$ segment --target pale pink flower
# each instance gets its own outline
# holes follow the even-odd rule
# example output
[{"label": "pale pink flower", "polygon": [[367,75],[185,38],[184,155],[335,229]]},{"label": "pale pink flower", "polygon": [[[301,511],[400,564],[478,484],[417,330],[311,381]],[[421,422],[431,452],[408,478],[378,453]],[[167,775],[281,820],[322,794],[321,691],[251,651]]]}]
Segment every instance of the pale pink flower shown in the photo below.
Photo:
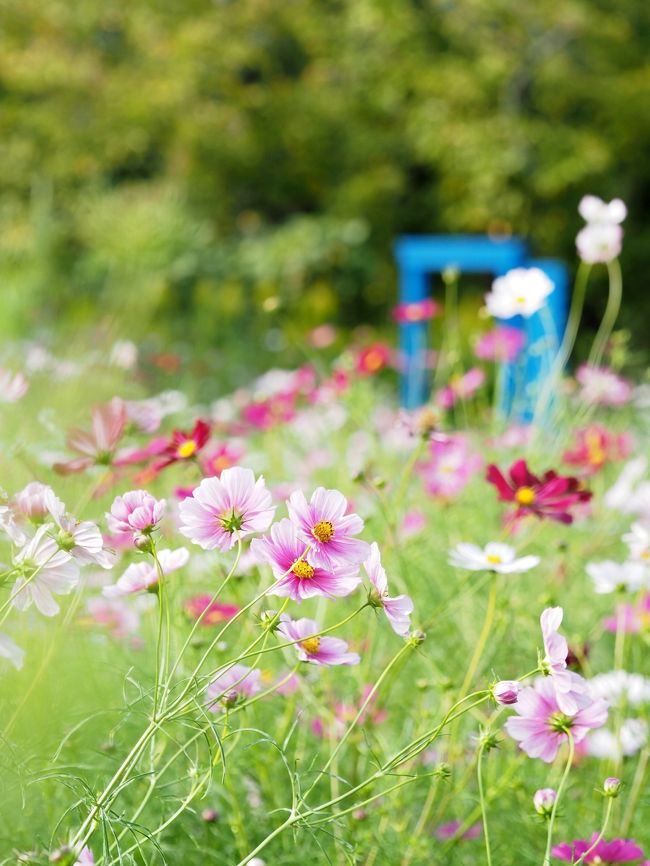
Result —
[{"label": "pale pink flower", "polygon": [[13,374],[6,369],[0,368],[0,402],[11,403],[16,402],[22,398],[29,388],[29,384],[23,374],[19,372]]},{"label": "pale pink flower", "polygon": [[411,509],[405,514],[400,527],[399,533],[402,539],[408,539],[418,534],[426,527],[427,521],[425,514],[418,509]]},{"label": "pale pink flower", "polygon": [[285,518],[272,526],[270,536],[252,540],[251,550],[257,561],[269,563],[277,580],[276,584],[269,589],[269,593],[283,597],[287,596],[298,602],[310,597],[320,595],[334,598],[348,595],[356,589],[361,582],[358,563],[353,562],[339,561],[334,567],[322,566],[316,562],[313,553],[305,542],[298,534],[296,527],[290,520]]},{"label": "pale pink flower", "polygon": [[56,497],[53,490],[50,486],[34,480],[28,484],[13,497],[14,508],[24,517],[34,523],[41,523],[49,515],[50,509],[55,499],[57,505],[64,506]]},{"label": "pale pink flower", "polygon": [[579,257],[584,262],[589,264],[602,263],[608,263],[620,255],[622,249],[623,231],[621,225],[609,224],[590,224],[581,229],[576,238],[576,245]]},{"label": "pale pink flower", "polygon": [[17,554],[14,559],[15,568],[20,574],[15,583],[12,593],[13,603],[17,609],[24,611],[33,603],[44,616],[55,616],[60,608],[53,596],[69,594],[77,585],[79,577],[78,567],[67,552],[61,549],[49,533],[51,528],[48,524],[40,526],[35,535]]},{"label": "pale pink flower", "polygon": [[114,559],[104,548],[104,540],[98,527],[90,521],[78,521],[71,515],[66,513],[64,505],[49,488],[45,495],[45,500],[49,513],[59,528],[54,537],[61,549],[69,553],[75,561],[82,565],[97,564],[106,569],[112,568]]},{"label": "pale pink flower", "polygon": [[463,832],[461,832],[462,822],[458,820],[454,820],[440,825],[433,831],[436,838],[442,841],[458,838],[464,840],[472,840],[480,837],[482,833],[482,826],[480,822],[476,822]]},{"label": "pale pink flower", "polygon": [[110,512],[106,514],[108,528],[111,533],[130,536],[134,542],[139,542],[144,535],[149,535],[156,527],[164,515],[166,504],[166,500],[157,500],[145,490],[133,490],[116,497],[112,504]]},{"label": "pale pink flower", "polygon": [[558,631],[563,619],[563,609],[559,607],[545,609],[542,613],[540,619],[545,655],[542,664],[543,671],[550,679],[556,691],[558,705],[563,713],[571,715],[575,714],[586,691],[586,683],[579,675],[569,670],[567,666],[568,646],[567,641]]},{"label": "pale pink flower", "polygon": [[359,663],[361,657],[356,653],[348,651],[348,644],[343,640],[338,638],[318,635],[321,629],[315,621],[305,618],[297,620],[291,620],[287,615],[283,613],[278,630],[287,640],[295,642],[298,656],[301,661],[309,662],[320,666],[339,665],[354,665]]},{"label": "pale pink flower", "polygon": [[483,467],[483,461],[480,455],[472,451],[466,438],[460,433],[440,441],[432,441],[429,446],[429,457],[428,461],[420,463],[417,469],[423,480],[425,490],[430,494],[445,500],[452,499],[461,493],[469,481]]},{"label": "pale pink flower", "polygon": [[158,401],[154,399],[149,400],[133,401],[125,401],[128,420],[140,431],[149,434],[153,433],[159,428],[162,421],[162,413]]},{"label": "pale pink flower", "polygon": [[363,531],[364,521],[356,514],[348,512],[348,503],[343,494],[336,490],[328,490],[320,486],[314,492],[308,504],[302,491],[294,491],[287,504],[289,516],[295,527],[299,538],[310,546],[310,556],[313,563],[327,569],[335,569],[344,565],[360,564],[368,556],[369,546],[366,542],[354,537]]},{"label": "pale pink flower", "polygon": [[88,614],[97,625],[107,628],[114,637],[119,639],[127,637],[137,633],[140,621],[139,610],[132,604],[128,603],[121,597],[109,597],[95,596],[88,599],[87,604]]},{"label": "pale pink flower", "polygon": [[373,587],[369,595],[369,601],[372,606],[382,608],[385,612],[392,629],[400,636],[407,636],[410,630],[410,618],[414,608],[413,601],[409,596],[401,595],[391,598],[388,593],[388,583],[386,573],[381,564],[379,546],[374,542],[370,545],[370,554],[363,564]]},{"label": "pale pink flower", "polygon": [[62,474],[80,472],[96,464],[107,466],[111,464],[119,441],[123,435],[127,420],[127,413],[125,403],[121,398],[115,397],[108,403],[93,407],[91,414],[92,419],[90,432],[74,429],[69,432],[67,439],[68,447],[81,456],[68,462],[55,464],[54,469]]},{"label": "pale pink flower", "polygon": [[91,849],[86,845],[80,853],[79,857],[74,866],[95,866],[95,860]]},{"label": "pale pink flower", "polygon": [[209,710],[216,713],[233,706],[240,700],[252,697],[261,691],[261,671],[257,669],[252,669],[241,664],[233,664],[215,678],[206,690],[206,704]]},{"label": "pale pink flower", "polygon": [[458,401],[471,398],[485,381],[485,374],[483,370],[479,368],[472,368],[462,375],[455,375],[450,378],[449,383],[436,394],[435,401],[438,406],[445,409],[451,409]]},{"label": "pale pink flower", "polygon": [[521,689],[521,685],[517,680],[511,681],[499,681],[493,686],[492,693],[496,702],[502,705],[511,705],[517,702],[519,693]]},{"label": "pale pink flower", "polygon": [[262,475],[256,481],[253,472],[249,469],[234,467],[223,470],[219,478],[205,478],[191,495],[180,503],[179,510],[181,521],[180,532],[205,550],[217,548],[223,551],[231,549],[239,538],[257,532],[264,532],[270,525],[275,511],[270,494],[265,485]]},{"label": "pale pink flower", "polygon": [[594,367],[585,364],[578,368],[575,378],[581,387],[579,395],[582,400],[590,404],[617,407],[627,404],[632,398],[632,387],[629,383],[609,369],[604,367]]},{"label": "pale pink flower", "polygon": [[521,690],[515,708],[517,715],[508,719],[504,727],[512,738],[519,742],[520,748],[533,758],[539,758],[549,764],[554,760],[561,745],[568,740],[568,730],[576,744],[580,743],[590,730],[602,726],[607,719],[607,703],[600,699],[592,701],[587,695],[582,695],[579,708],[575,714],[567,714],[562,711],[557,701],[556,690],[550,679],[542,679],[533,687],[527,687]]},{"label": "pale pink flower", "polygon": [[536,812],[540,815],[545,816],[550,816],[557,798],[557,792],[551,788],[544,788],[536,791],[534,795],[533,801]]},{"label": "pale pink flower", "polygon": [[6,634],[0,632],[0,658],[6,659],[17,669],[22,669],[25,652]]},{"label": "pale pink flower", "polygon": [[[158,571],[154,560],[149,558],[145,561],[130,564],[115,584],[104,588],[103,593],[106,598],[114,598],[142,591],[155,589],[159,581]],[[186,548],[181,547],[173,550],[163,549],[157,552],[157,557],[162,571],[165,576],[182,567],[186,564],[189,558],[189,553]]]},{"label": "pale pink flower", "polygon": [[627,209],[623,201],[617,197],[610,202],[608,204],[598,197],[593,195],[586,195],[581,200],[578,206],[579,213],[588,225],[600,224],[614,225],[622,223],[625,219],[627,215]]},{"label": "pale pink flower", "polygon": [[474,352],[479,359],[500,362],[511,362],[515,360],[525,345],[526,339],[524,332],[520,329],[504,325],[500,325],[480,336],[474,348]]}]

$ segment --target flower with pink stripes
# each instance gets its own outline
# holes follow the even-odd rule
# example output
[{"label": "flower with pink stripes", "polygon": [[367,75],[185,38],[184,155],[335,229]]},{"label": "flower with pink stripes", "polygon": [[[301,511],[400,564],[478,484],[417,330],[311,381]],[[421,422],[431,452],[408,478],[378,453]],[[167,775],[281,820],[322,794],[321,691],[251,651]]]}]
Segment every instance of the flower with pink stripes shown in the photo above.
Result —
[{"label": "flower with pink stripes", "polygon": [[309,662],[320,666],[351,665],[359,664],[360,656],[356,653],[348,651],[348,644],[340,638],[318,635],[321,630],[316,621],[306,618],[302,618],[298,620],[291,620],[288,615],[282,614],[278,630],[287,640],[295,642],[298,656],[301,661]]},{"label": "flower with pink stripes", "polygon": [[372,588],[369,594],[369,602],[374,607],[383,608],[391,626],[396,633],[405,637],[410,631],[410,617],[414,608],[413,602],[409,596],[401,595],[391,598],[388,594],[388,582],[386,573],[381,563],[379,547],[374,541],[370,548],[370,554],[364,563],[364,568],[372,584]]},{"label": "flower with pink stripes", "polygon": [[315,565],[332,570],[344,564],[358,565],[366,559],[369,553],[369,546],[366,542],[354,537],[363,531],[364,522],[358,515],[348,512],[348,502],[341,492],[318,487],[314,492],[308,504],[302,491],[294,491],[288,502],[289,516],[296,528],[298,536],[301,540],[310,546],[310,556]]}]

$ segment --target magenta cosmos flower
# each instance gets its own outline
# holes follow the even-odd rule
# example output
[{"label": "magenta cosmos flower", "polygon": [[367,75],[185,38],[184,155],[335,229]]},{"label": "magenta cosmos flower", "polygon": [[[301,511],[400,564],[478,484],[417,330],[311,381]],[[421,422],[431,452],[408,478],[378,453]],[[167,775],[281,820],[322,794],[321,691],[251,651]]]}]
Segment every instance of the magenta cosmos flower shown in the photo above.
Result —
[{"label": "magenta cosmos flower", "polygon": [[269,593],[283,597],[287,596],[299,602],[306,598],[322,595],[334,598],[348,595],[358,587],[361,581],[358,564],[341,560],[334,567],[322,566],[316,563],[313,551],[308,549],[309,545],[299,535],[295,525],[290,520],[285,518],[273,526],[269,535],[251,542],[251,551],[258,562],[265,562],[271,565],[277,583],[269,589]]},{"label": "magenta cosmos flower", "polygon": [[573,506],[588,501],[592,496],[591,492],[581,488],[579,480],[575,477],[561,476],[551,469],[540,477],[533,474],[529,469],[524,459],[519,459],[508,469],[508,478],[494,465],[488,466],[486,479],[496,487],[501,501],[514,502],[517,507],[511,519],[516,519],[532,514],[540,518],[548,518],[567,524],[573,523],[573,517],[569,510]]},{"label": "magenta cosmos flower", "polygon": [[144,535],[150,534],[163,517],[166,505],[166,500],[157,500],[145,490],[133,490],[115,498],[110,511],[106,514],[109,531],[119,536],[130,536],[135,543]]},{"label": "magenta cosmos flower", "polygon": [[281,616],[281,622],[277,630],[288,640],[295,642],[299,660],[322,666],[347,665],[354,665],[359,663],[361,657],[356,653],[348,651],[348,644],[342,639],[326,636],[318,636],[321,629],[315,621],[307,618],[302,618],[298,620],[292,620],[285,614]]},{"label": "magenta cosmos flower", "polygon": [[354,537],[362,531],[364,526],[363,520],[356,514],[348,512],[348,503],[343,494],[336,490],[328,490],[319,486],[314,492],[308,504],[302,491],[294,491],[288,502],[289,516],[296,528],[299,538],[310,546],[310,557],[315,564],[327,569],[334,569],[346,564],[358,565],[365,560],[369,553],[369,546],[366,542]]},{"label": "magenta cosmos flower", "polygon": [[567,668],[568,645],[566,640],[558,631],[563,619],[563,610],[560,606],[543,610],[540,619],[545,655],[541,665],[545,675],[550,677],[555,689],[557,702],[562,712],[572,715],[578,711],[581,700],[586,690],[586,685],[582,677]]},{"label": "magenta cosmos flower", "polygon": [[180,503],[179,510],[181,521],[180,532],[205,550],[218,549],[225,551],[231,549],[239,538],[252,533],[265,531],[271,523],[275,509],[262,475],[257,480],[250,469],[233,467],[223,471],[220,477],[205,478],[191,495]]},{"label": "magenta cosmos flower", "polygon": [[211,711],[216,713],[234,706],[240,699],[244,700],[258,694],[261,690],[260,680],[262,671],[253,669],[241,664],[233,664],[215,678],[206,690],[206,704]]},{"label": "magenta cosmos flower", "polygon": [[501,325],[481,335],[478,340],[474,349],[476,356],[482,360],[505,362],[513,362],[525,345],[526,339],[524,332],[517,328]]},{"label": "magenta cosmos flower", "polygon": [[414,608],[413,602],[409,596],[401,595],[391,598],[388,593],[388,583],[386,573],[381,564],[379,546],[374,542],[370,545],[370,554],[363,564],[373,587],[369,595],[370,604],[375,607],[383,608],[391,626],[396,633],[405,637],[410,631],[410,617]]},{"label": "magenta cosmos flower", "polygon": [[535,687],[528,687],[520,690],[515,710],[517,715],[508,719],[505,728],[509,735],[520,743],[520,748],[533,758],[540,758],[549,764],[554,760],[561,745],[568,740],[568,731],[576,744],[582,742],[589,730],[602,726],[607,718],[607,703],[600,699],[593,701],[586,695],[581,696],[580,707],[577,713],[570,715],[563,713],[558,704],[554,684],[547,678],[536,683]]},{"label": "magenta cosmos flower", "polygon": [[589,853],[582,862],[586,864],[600,864],[600,866],[609,866],[636,861],[644,857],[644,852],[633,840],[625,839],[614,839],[608,842],[604,840],[597,841],[599,833],[594,833],[590,840],[575,840],[571,843],[563,843],[554,847],[552,851],[553,856],[561,860],[576,863],[588,850]]}]

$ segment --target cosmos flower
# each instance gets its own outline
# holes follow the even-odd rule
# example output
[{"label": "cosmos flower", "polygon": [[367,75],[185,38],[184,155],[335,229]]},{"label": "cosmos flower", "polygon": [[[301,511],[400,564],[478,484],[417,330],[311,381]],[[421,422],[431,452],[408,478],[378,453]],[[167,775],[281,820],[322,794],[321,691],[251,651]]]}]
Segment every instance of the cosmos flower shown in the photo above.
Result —
[{"label": "cosmos flower", "polygon": [[328,490],[319,486],[314,492],[308,504],[302,491],[296,491],[291,495],[287,504],[289,516],[295,527],[299,538],[310,546],[310,560],[316,565],[332,570],[345,565],[358,565],[365,560],[369,553],[368,543],[354,537],[361,533],[364,527],[363,520],[356,514],[348,513],[348,503],[343,494],[336,490]]},{"label": "cosmos flower", "polygon": [[189,433],[175,429],[165,449],[160,452],[161,459],[155,463],[152,468],[156,473],[177,462],[182,462],[195,459],[206,444],[210,433],[210,426],[204,421],[198,418],[193,428]]},{"label": "cosmos flower", "polygon": [[327,636],[319,636],[318,633],[322,630],[316,622],[307,618],[302,618],[298,620],[291,620],[288,615],[282,614],[278,630],[287,640],[295,642],[299,660],[322,666],[354,665],[359,663],[361,657],[356,653],[348,651],[348,644],[343,639]]},{"label": "cosmos flower", "polygon": [[581,706],[577,713],[569,715],[562,712],[557,701],[555,686],[550,678],[541,680],[532,687],[526,687],[520,691],[518,701],[514,706],[517,715],[510,717],[505,724],[505,729],[512,738],[519,742],[520,748],[533,758],[539,758],[549,764],[554,760],[561,745],[568,740],[567,732],[570,732],[575,743],[580,743],[590,730],[602,726],[607,718],[607,704],[601,700],[592,701],[587,695],[582,697]]},{"label": "cosmos flower", "polygon": [[106,466],[111,465],[119,442],[124,432],[128,418],[124,401],[115,396],[109,403],[93,407],[91,414],[91,432],[75,429],[69,432],[67,439],[68,448],[81,456],[65,463],[56,463],[53,468],[61,474],[69,474],[83,471],[95,464]]},{"label": "cosmos flower", "polygon": [[429,443],[428,459],[418,464],[417,470],[422,478],[426,492],[439,499],[450,500],[458,496],[483,465],[483,458],[471,448],[467,439],[463,434],[457,434],[441,439],[435,439]]},{"label": "cosmos flower", "polygon": [[469,543],[461,543],[451,550],[448,561],[450,565],[472,571],[490,571],[503,574],[520,573],[526,572],[539,564],[541,558],[533,555],[517,558],[515,549],[505,544],[497,542],[490,542],[483,549],[477,545]]},{"label": "cosmos flower", "polygon": [[16,669],[22,669],[25,652],[6,634],[0,632],[0,658],[8,660]]},{"label": "cosmos flower", "polygon": [[563,610],[560,606],[543,610],[540,619],[545,655],[542,661],[542,669],[545,675],[549,677],[555,689],[558,706],[563,713],[570,715],[575,715],[583,701],[583,697],[587,689],[585,681],[576,673],[569,670],[567,665],[568,649],[567,641],[558,631],[563,619]]},{"label": "cosmos flower", "polygon": [[552,855],[561,860],[574,863],[589,851],[590,852],[581,862],[587,865],[592,864],[600,866],[620,866],[620,864],[636,861],[644,857],[644,851],[631,839],[614,839],[608,842],[604,840],[597,841],[599,834],[595,832],[589,840],[575,840],[570,843],[562,843],[552,848]]},{"label": "cosmos flower", "polygon": [[548,816],[552,813],[553,807],[557,798],[557,793],[555,789],[549,788],[544,788],[536,791],[533,798],[533,803],[536,811],[539,815]]},{"label": "cosmos flower", "polygon": [[241,664],[232,664],[212,681],[205,692],[206,704],[209,710],[216,713],[232,707],[240,700],[244,700],[258,694],[261,690],[260,680],[262,675],[260,669],[253,669]]},{"label": "cosmos flower", "polygon": [[615,225],[623,222],[627,215],[627,209],[623,201],[617,197],[610,202],[608,204],[598,197],[593,195],[586,195],[581,200],[578,206],[578,212],[588,225],[594,225],[602,224]]},{"label": "cosmos flower", "polygon": [[206,476],[212,476],[219,477],[223,471],[234,466],[240,462],[244,455],[244,448],[241,442],[233,441],[216,444],[202,454],[200,459],[201,469]]},{"label": "cosmos flower", "polygon": [[581,400],[591,405],[599,405],[613,407],[619,407],[628,403],[632,397],[632,386],[626,381],[608,368],[585,365],[579,367],[576,373],[576,379],[581,388],[579,395]]},{"label": "cosmos flower", "polygon": [[618,605],[614,615],[605,619],[603,623],[605,629],[610,632],[615,633],[620,629],[625,633],[636,633],[650,629],[650,593],[646,593],[635,605],[626,604]]},{"label": "cosmos flower", "polygon": [[4,368],[0,368],[0,402],[11,403],[16,402],[22,398],[30,387],[28,382],[22,373],[18,372],[14,374]]},{"label": "cosmos flower", "polygon": [[383,609],[393,630],[402,637],[408,635],[410,628],[410,618],[414,608],[413,601],[409,596],[401,595],[391,598],[388,593],[388,582],[385,570],[381,564],[379,546],[374,542],[370,545],[370,554],[363,565],[373,587],[369,595],[370,604],[375,607],[379,607]]},{"label": "cosmos flower", "polygon": [[524,332],[520,329],[504,325],[500,325],[481,335],[473,349],[478,359],[499,362],[511,362],[515,360],[525,345],[526,339]]},{"label": "cosmos flower", "polygon": [[[458,820],[454,820],[440,825],[433,831],[436,838],[442,841],[457,838],[460,830],[462,826],[462,822]],[[481,823],[477,822],[460,834],[460,839],[465,840],[472,840],[480,837],[483,831]]]},{"label": "cosmos flower", "polygon": [[495,684],[492,689],[492,694],[497,703],[504,705],[511,705],[517,702],[521,686],[519,682],[515,680],[509,681],[500,681]]},{"label": "cosmos flower", "polygon": [[278,582],[268,590],[270,594],[288,597],[299,602],[306,598],[321,595],[334,598],[348,595],[356,589],[361,582],[358,563],[341,560],[335,563],[334,567],[320,565],[315,559],[313,552],[299,535],[294,523],[285,518],[272,526],[270,535],[252,541],[251,550],[257,561],[269,563]]},{"label": "cosmos flower", "polygon": [[139,610],[132,604],[117,596],[111,597],[93,596],[87,600],[86,609],[92,621],[96,624],[107,629],[114,638],[121,639],[136,634],[139,628],[140,618]]},{"label": "cosmos flower", "polygon": [[586,741],[586,752],[593,757],[618,761],[625,757],[635,756],[648,743],[648,724],[644,719],[636,718],[626,718],[621,724],[618,733],[608,729],[602,728],[589,734]]},{"label": "cosmos flower", "polygon": [[472,368],[460,376],[456,375],[451,377],[448,384],[437,393],[435,399],[436,404],[442,408],[446,409],[450,409],[458,402],[469,398],[473,396],[485,381],[485,372],[479,368]]},{"label": "cosmos flower", "polygon": [[[115,585],[105,587],[103,593],[106,598],[114,598],[146,590],[152,590],[156,588],[159,581],[159,577],[155,562],[149,558],[145,561],[131,564],[126,569]],[[189,553],[186,548],[181,547],[173,550],[164,549],[157,551],[157,557],[163,574],[167,575],[185,565],[189,558]]]},{"label": "cosmos flower", "polygon": [[628,433],[616,434],[610,433],[604,428],[597,424],[593,424],[588,427],[576,431],[574,446],[570,449],[566,450],[563,456],[564,463],[581,467],[587,475],[592,475],[608,463],[627,458],[631,449],[631,437]]},{"label": "cosmos flower", "polygon": [[391,358],[391,350],[387,345],[380,343],[374,343],[360,350],[357,355],[355,361],[355,369],[357,373],[363,376],[370,376],[378,373],[389,365]]},{"label": "cosmos flower", "polygon": [[530,472],[525,460],[519,459],[508,469],[508,478],[494,465],[488,466],[486,480],[496,487],[501,501],[514,502],[517,507],[511,519],[515,520],[527,515],[532,514],[540,518],[547,518],[568,524],[573,523],[573,517],[568,509],[591,498],[592,493],[581,488],[579,480],[575,477],[561,476],[549,469],[543,476],[539,477]]},{"label": "cosmos flower", "polygon": [[143,536],[150,535],[157,526],[164,515],[166,504],[166,500],[157,500],[146,491],[141,489],[130,491],[114,499],[110,512],[106,514],[108,530],[117,535],[130,536],[135,543],[139,542]]},{"label": "cosmos flower", "polygon": [[432,298],[427,298],[420,301],[402,303],[398,305],[393,309],[392,314],[393,320],[400,324],[408,324],[426,321],[430,320],[438,314],[440,307]]},{"label": "cosmos flower", "polygon": [[586,570],[593,582],[595,592],[599,594],[606,594],[619,591],[635,592],[643,588],[649,589],[650,577],[644,563],[632,561],[628,561],[621,563],[609,560],[587,563]]},{"label": "cosmos flower", "polygon": [[629,532],[624,535],[622,540],[627,544],[630,555],[630,560],[642,563],[650,567],[650,525],[638,522],[635,522],[631,527]]},{"label": "cosmos flower", "polygon": [[271,523],[275,511],[270,494],[265,485],[262,475],[257,480],[250,469],[232,467],[223,471],[221,476],[203,479],[191,496],[184,499],[179,506],[180,520],[180,532],[194,543],[206,550],[218,548],[223,551],[231,549],[238,539],[253,533],[266,531]]},{"label": "cosmos flower", "polygon": [[64,505],[56,496],[50,488],[45,494],[45,499],[49,514],[59,529],[54,531],[54,538],[61,549],[69,553],[75,561],[82,565],[96,564],[107,570],[113,567],[113,559],[104,548],[104,541],[98,526],[90,521],[79,521],[71,515],[67,513]]},{"label": "cosmos flower", "polygon": [[500,319],[510,319],[517,315],[528,318],[544,306],[547,298],[555,288],[554,284],[540,268],[516,268],[509,271],[503,276],[496,278],[493,283],[491,291],[486,296],[485,300],[487,309],[490,315]]},{"label": "cosmos flower", "polygon": [[212,596],[208,594],[201,594],[189,598],[184,604],[184,609],[188,616],[193,620],[197,620],[201,619],[201,625],[205,627],[216,625],[231,619],[241,610],[238,606],[231,604],[226,604],[215,601],[212,601]]},{"label": "cosmos flower", "polygon": [[33,603],[44,616],[55,616],[59,611],[59,607],[53,595],[68,595],[76,586],[79,579],[79,570],[69,553],[61,549],[50,533],[51,525],[45,524],[38,528],[35,535],[14,557],[14,566],[20,575],[15,583],[12,594],[13,605],[19,610],[24,611]]}]

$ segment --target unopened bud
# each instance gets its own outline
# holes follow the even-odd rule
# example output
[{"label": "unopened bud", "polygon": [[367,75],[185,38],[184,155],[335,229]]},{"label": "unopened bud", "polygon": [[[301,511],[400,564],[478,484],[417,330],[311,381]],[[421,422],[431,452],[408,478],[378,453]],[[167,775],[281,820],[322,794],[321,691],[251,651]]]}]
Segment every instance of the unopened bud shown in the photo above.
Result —
[{"label": "unopened bud", "polygon": [[510,705],[518,702],[518,695],[521,687],[519,681],[499,681],[493,686],[492,693],[496,702],[502,705]]},{"label": "unopened bud", "polygon": [[407,640],[412,646],[418,646],[423,643],[426,638],[426,634],[421,630],[414,630],[408,635]]},{"label": "unopened bud", "polygon": [[538,814],[545,817],[550,817],[557,797],[557,794],[555,790],[550,788],[544,788],[535,792],[533,800],[535,809]]},{"label": "unopened bud", "polygon": [[272,631],[276,631],[280,623],[277,610],[266,610],[261,613],[259,617],[259,621],[262,628]]},{"label": "unopened bud", "polygon": [[622,784],[620,779],[616,777],[607,777],[603,784],[603,792],[607,797],[616,798],[620,792]]},{"label": "unopened bud", "polygon": [[219,813],[214,809],[210,808],[205,808],[201,813],[201,819],[206,823],[216,823],[219,817]]}]

